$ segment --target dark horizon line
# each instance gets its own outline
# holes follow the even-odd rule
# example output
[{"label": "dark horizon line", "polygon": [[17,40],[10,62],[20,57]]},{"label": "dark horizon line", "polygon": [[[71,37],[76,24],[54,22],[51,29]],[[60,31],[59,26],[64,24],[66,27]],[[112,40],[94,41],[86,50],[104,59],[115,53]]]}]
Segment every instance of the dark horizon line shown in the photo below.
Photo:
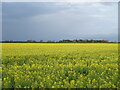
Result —
[{"label": "dark horizon line", "polygon": [[41,40],[43,39],[37,40],[30,39],[26,40],[13,40],[9,39],[11,40],[0,40],[1,41],[26,41],[30,40],[35,41],[41,41],[39,40],[46,41],[54,41],[67,40],[105,40],[109,41],[111,40],[103,39],[65,39],[53,40],[47,39],[49,40]]},{"label": "dark horizon line", "polygon": [[119,41],[112,41],[101,39],[72,39],[74,40],[70,39],[65,39],[61,40],[56,40],[58,41],[54,40],[46,40],[48,41],[40,40],[1,40],[0,43],[119,43]]}]

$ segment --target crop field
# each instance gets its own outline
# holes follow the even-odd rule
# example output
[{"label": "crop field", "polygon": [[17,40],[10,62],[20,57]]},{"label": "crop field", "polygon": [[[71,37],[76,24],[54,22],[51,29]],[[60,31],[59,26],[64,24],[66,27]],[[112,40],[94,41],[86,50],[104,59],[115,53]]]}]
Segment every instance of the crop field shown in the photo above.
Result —
[{"label": "crop field", "polygon": [[120,86],[119,87],[120,82],[118,80],[118,44],[112,43],[3,43],[2,46],[2,87],[5,88],[42,88],[40,87],[49,88],[119,88]]}]

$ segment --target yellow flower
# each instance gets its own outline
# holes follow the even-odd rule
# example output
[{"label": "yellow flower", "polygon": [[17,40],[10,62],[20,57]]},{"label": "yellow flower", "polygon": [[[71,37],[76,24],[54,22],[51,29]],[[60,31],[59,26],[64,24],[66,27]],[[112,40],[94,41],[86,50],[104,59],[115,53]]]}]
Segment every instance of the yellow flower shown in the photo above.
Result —
[{"label": "yellow flower", "polygon": [[55,88],[53,85],[52,88]]},{"label": "yellow flower", "polygon": [[71,79],[70,84],[74,84],[75,82],[76,81],[72,80]]}]

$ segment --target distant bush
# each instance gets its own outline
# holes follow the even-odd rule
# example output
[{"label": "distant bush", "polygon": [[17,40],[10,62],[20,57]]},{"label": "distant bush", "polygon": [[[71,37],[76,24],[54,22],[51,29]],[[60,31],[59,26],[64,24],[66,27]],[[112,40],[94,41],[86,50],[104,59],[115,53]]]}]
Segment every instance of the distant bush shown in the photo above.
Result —
[{"label": "distant bush", "polygon": [[39,41],[32,40],[22,41],[15,41],[11,40],[7,41],[0,41],[0,43],[116,43],[114,42],[110,42],[107,40],[86,40],[78,39],[80,40],[75,39],[77,40],[64,40],[54,41],[50,40],[46,41],[41,40]]}]

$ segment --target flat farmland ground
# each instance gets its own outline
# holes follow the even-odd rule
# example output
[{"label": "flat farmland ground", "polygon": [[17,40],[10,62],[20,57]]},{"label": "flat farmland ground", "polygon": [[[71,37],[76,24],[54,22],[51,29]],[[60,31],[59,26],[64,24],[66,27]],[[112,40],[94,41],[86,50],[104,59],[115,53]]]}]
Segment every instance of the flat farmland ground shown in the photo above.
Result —
[{"label": "flat farmland ground", "polygon": [[40,87],[49,88],[117,88],[119,87],[118,76],[118,44],[112,43],[3,43],[2,46],[2,87],[5,88],[42,88]]}]

